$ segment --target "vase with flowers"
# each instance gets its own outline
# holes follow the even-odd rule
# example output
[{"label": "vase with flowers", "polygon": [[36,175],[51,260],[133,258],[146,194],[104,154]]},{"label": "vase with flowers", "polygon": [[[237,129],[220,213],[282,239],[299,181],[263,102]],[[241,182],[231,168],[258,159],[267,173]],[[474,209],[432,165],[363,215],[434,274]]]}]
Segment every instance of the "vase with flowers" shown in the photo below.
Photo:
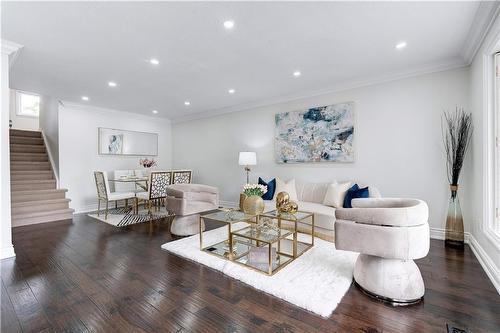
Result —
[{"label": "vase with flowers", "polygon": [[244,193],[246,197],[243,203],[243,209],[245,213],[253,215],[257,215],[263,213],[265,206],[262,197],[267,191],[267,186],[259,184],[246,184],[243,189],[243,193]]},{"label": "vase with flowers", "polygon": [[444,112],[443,116],[442,127],[444,145],[446,156],[447,175],[450,186],[450,196],[446,221],[445,236],[445,245],[449,247],[453,247],[464,248],[464,231],[463,218],[458,196],[458,183],[460,174],[466,154],[470,145],[473,130],[472,123],[472,114],[468,113],[462,108],[457,107],[455,112]]},{"label": "vase with flowers", "polygon": [[151,159],[145,158],[139,160],[139,165],[143,166],[144,168],[149,169],[157,165],[156,161],[152,158]]}]

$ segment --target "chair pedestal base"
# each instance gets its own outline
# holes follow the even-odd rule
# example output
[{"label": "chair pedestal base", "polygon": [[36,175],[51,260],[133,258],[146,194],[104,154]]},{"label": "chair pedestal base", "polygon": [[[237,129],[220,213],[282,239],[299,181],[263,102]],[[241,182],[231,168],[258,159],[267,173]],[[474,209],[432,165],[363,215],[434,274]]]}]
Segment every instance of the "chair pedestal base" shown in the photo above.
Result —
[{"label": "chair pedestal base", "polygon": [[356,262],[354,270],[354,278],[356,283],[366,294],[396,306],[403,306],[417,303],[423,298],[425,291],[424,283],[420,272],[417,266],[413,260],[387,259],[370,255],[360,254]]},{"label": "chair pedestal base", "polygon": [[[176,216],[172,222],[170,230],[173,235],[182,236],[190,236],[199,233],[199,224],[200,214],[192,214],[194,215],[180,216]],[[205,231],[205,226],[202,220],[202,230]]]}]

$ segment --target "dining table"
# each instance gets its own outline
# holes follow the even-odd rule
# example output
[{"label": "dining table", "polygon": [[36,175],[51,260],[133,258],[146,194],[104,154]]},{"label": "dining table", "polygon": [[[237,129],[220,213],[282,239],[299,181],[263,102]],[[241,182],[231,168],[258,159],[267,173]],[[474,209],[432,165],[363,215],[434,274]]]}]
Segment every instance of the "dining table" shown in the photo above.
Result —
[{"label": "dining table", "polygon": [[115,178],[108,180],[111,182],[116,182],[131,183],[135,183],[135,185],[145,190],[145,191],[149,191],[148,190],[149,177],[126,176],[125,176],[121,177]]}]

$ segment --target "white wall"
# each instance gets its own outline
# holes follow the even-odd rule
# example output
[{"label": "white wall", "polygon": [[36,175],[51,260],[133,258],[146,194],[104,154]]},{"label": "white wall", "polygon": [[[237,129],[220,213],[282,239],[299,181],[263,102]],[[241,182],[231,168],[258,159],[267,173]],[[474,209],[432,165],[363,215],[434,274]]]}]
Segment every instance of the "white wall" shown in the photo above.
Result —
[{"label": "white wall", "polygon": [[39,126],[44,135],[46,146],[50,155],[53,168],[57,179],[59,174],[59,123],[58,119],[59,105],[59,101],[55,98],[46,96],[42,96],[41,101],[41,105],[39,121]]},{"label": "white wall", "polygon": [[[288,102],[215,117],[173,124],[174,158],[174,168],[190,168],[194,170],[194,181],[217,186],[221,189],[221,200],[237,202],[241,186],[245,181],[244,169],[238,165],[238,151],[257,151],[258,165],[253,168],[252,181],[256,181],[258,175],[268,179],[272,177],[295,178],[302,181],[319,182],[350,179],[377,186],[384,196],[419,197],[429,203],[431,227],[443,229],[449,193],[441,135],[441,114],[444,109],[454,109],[456,105],[469,106],[468,68],[464,68],[405,79],[382,84]],[[338,164],[332,163],[283,165],[275,163],[273,142],[274,134],[274,115],[279,112],[299,110],[309,107],[326,105],[354,100],[356,116],[356,162],[351,164]]]},{"label": "white wall", "polygon": [[473,222],[471,229],[472,240],[471,245],[486,271],[494,283],[500,294],[500,243],[495,241],[489,237],[485,225],[487,217],[485,207],[487,200],[485,193],[487,188],[485,182],[486,137],[485,136],[486,127],[492,124],[486,119],[489,111],[486,100],[487,85],[485,79],[488,70],[493,72],[493,67],[485,68],[486,61],[485,57],[490,56],[489,51],[490,46],[500,42],[500,19],[497,18],[479,51],[477,53],[472,63],[470,72],[471,102],[471,109],[473,113],[474,131],[473,135],[470,166],[467,170],[466,176],[471,184],[470,191],[467,192],[467,200],[470,204],[472,213],[471,217]]},{"label": "white wall", "polygon": [[9,88],[9,55],[16,51],[20,46],[1,39],[1,65],[0,69],[1,91],[0,129],[0,176],[0,234],[0,259],[3,259],[15,256],[14,248],[12,243],[11,220],[11,207],[10,184],[10,157],[9,134],[9,99],[10,95]]},{"label": "white wall", "polygon": [[171,169],[171,126],[169,120],[157,117],[149,117],[131,113],[69,104],[66,103],[59,108],[59,157],[60,187],[68,189],[68,196],[72,201],[70,206],[78,212],[87,211],[97,208],[96,189],[94,180],[93,171],[98,170],[110,172],[114,170],[125,169],[140,169],[138,163],[140,156],[107,156],[98,154],[98,127],[103,127],[146,132],[159,133],[159,155],[155,158],[158,162],[158,169]]},{"label": "white wall", "polygon": [[39,118],[37,117],[18,116],[16,112],[17,108],[16,94],[16,90],[10,90],[10,119],[12,122],[12,128],[16,129],[27,130],[31,130],[35,131],[39,130]]}]

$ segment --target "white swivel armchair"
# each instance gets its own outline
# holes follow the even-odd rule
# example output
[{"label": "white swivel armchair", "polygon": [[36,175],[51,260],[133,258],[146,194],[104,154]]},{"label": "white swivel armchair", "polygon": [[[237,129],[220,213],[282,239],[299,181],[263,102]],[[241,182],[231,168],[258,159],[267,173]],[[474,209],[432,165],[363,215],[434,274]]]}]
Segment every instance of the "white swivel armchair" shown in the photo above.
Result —
[{"label": "white swivel armchair", "polygon": [[219,205],[219,192],[217,188],[212,186],[197,184],[173,184],[167,188],[167,208],[176,215],[171,226],[171,233],[175,235],[184,236],[193,235],[199,232],[199,221],[200,213],[212,210],[217,209]]},{"label": "white swivel armchair", "polygon": [[370,295],[395,305],[406,305],[415,303],[421,300],[425,292],[425,287],[420,271],[413,260],[425,257],[428,253],[430,244],[428,218],[428,205],[421,200],[413,199],[381,198],[370,198],[366,199],[353,199],[352,204],[353,208],[336,210],[335,241],[336,249],[358,252],[360,253],[354,268],[354,280],[363,291]]}]

